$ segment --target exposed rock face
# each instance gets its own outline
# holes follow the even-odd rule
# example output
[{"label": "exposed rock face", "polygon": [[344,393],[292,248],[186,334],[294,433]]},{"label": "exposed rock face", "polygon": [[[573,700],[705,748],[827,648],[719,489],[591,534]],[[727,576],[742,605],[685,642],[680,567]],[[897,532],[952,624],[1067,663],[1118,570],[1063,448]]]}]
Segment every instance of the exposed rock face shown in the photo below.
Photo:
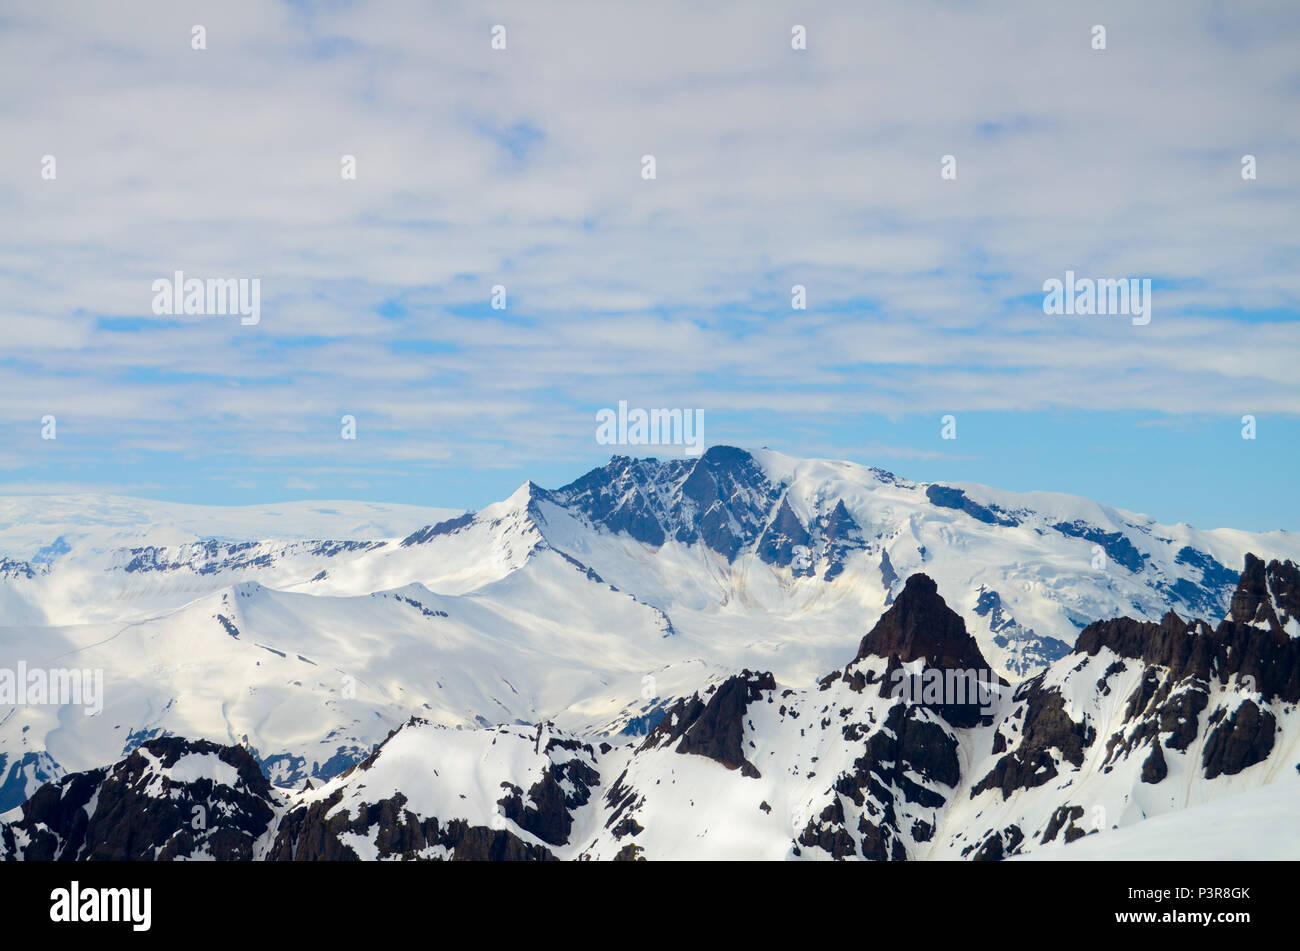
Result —
[{"label": "exposed rock face", "polygon": [[998,592],[981,585],[978,590],[974,612],[977,617],[986,619],[995,646],[1006,649],[1012,649],[1011,656],[1016,660],[1008,665],[1012,675],[1026,676],[1038,671],[1055,660],[1071,652],[1070,645],[1056,638],[1038,635],[1033,629],[1024,626],[1008,613]]},{"label": "exposed rock face", "polygon": [[562,845],[568,842],[572,827],[572,811],[586,804],[591,796],[591,789],[600,783],[599,773],[588,763],[594,755],[591,747],[572,738],[551,737],[543,751],[548,754],[557,749],[586,753],[586,757],[577,756],[566,761],[555,762],[545,770],[541,779],[530,787],[525,796],[519,787],[511,787],[510,795],[498,801],[503,808],[503,815],[542,840],[553,845]]},{"label": "exposed rock face", "polygon": [[1211,555],[1185,545],[1175,556],[1175,563],[1200,573],[1199,579],[1179,578],[1167,586],[1169,594],[1186,602],[1198,617],[1216,617],[1224,611],[1222,592],[1227,588],[1234,588],[1238,581],[1238,573],[1222,564]]},{"label": "exposed rock face", "polygon": [[[936,832],[936,821],[962,783],[959,731],[985,720],[979,696],[953,697],[945,690],[935,699],[907,679],[918,668],[930,674],[982,672],[995,688],[1003,683],[993,676],[960,617],[948,608],[932,579],[920,573],[909,578],[895,601],[861,642],[854,662],[819,682],[820,719],[798,730],[821,748],[816,731],[837,730],[847,744],[845,765],[835,772],[823,804],[799,830],[796,841],[800,851],[823,850],[835,859],[860,858],[895,861],[914,858]],[[799,711],[782,706],[779,713],[798,727]],[[997,695],[986,698],[996,710]]]},{"label": "exposed rock face", "polygon": [[47,574],[50,569],[49,565],[17,560],[6,557],[0,557],[0,580],[5,580],[18,578],[30,580],[41,574]]},{"label": "exposed rock face", "polygon": [[[881,696],[896,692],[903,681],[902,665],[922,660],[924,671],[959,673],[966,688],[961,696],[947,696],[956,691],[946,690],[944,700],[932,706],[953,726],[975,726],[983,717],[980,701],[974,694],[975,677],[982,676],[1000,688],[1006,681],[993,675],[974,638],[969,635],[960,616],[953,612],[938,593],[936,583],[923,573],[909,577],[899,596],[860,643],[855,663],[871,657],[888,659],[888,664],[879,688]],[[915,697],[924,690],[918,685],[910,689],[909,695]]]},{"label": "exposed rock face", "polygon": [[[21,808],[21,819],[0,829],[0,852],[6,859],[46,860],[159,860],[206,857],[222,860],[252,860],[256,841],[269,830],[278,801],[252,756],[242,748],[170,737],[146,742],[113,768],[66,775],[59,783],[43,786]],[[191,776],[195,762],[207,775]]]},{"label": "exposed rock face", "polygon": [[1008,826],[1000,832],[991,831],[987,832],[982,845],[977,850],[972,847],[967,847],[974,853],[972,857],[973,861],[997,861],[1018,853],[1025,837],[1019,826],[1013,824]]},{"label": "exposed rock face", "polygon": [[1290,636],[1285,628],[1300,612],[1300,570],[1290,562],[1272,562],[1268,566],[1252,555],[1247,555],[1245,572],[1232,599],[1231,615],[1212,630],[1203,622],[1187,624],[1171,611],[1157,624],[1121,618],[1093,623],[1081,631],[1074,653],[1094,655],[1104,646],[1122,657],[1139,658],[1145,665],[1167,667],[1175,680],[1191,677],[1227,684],[1232,677],[1247,681],[1266,699],[1279,699],[1292,703],[1300,701],[1300,638]]},{"label": "exposed rock face", "polygon": [[434,525],[425,527],[414,532],[401,541],[400,547],[408,547],[415,545],[424,544],[439,536],[452,533],[471,524],[474,520],[474,513],[468,512],[460,516],[441,521]]},{"label": "exposed rock face", "polygon": [[690,505],[682,507],[678,521],[680,525],[675,537],[683,543],[697,538],[714,551],[733,559],[742,546],[754,542],[778,493],[748,453],[735,448],[718,446],[710,449],[703,454],[681,486],[681,501]]},{"label": "exposed rock face", "polygon": [[528,734],[517,728],[489,732],[469,755],[473,758],[487,758],[498,744],[511,748],[507,755],[522,756],[530,776],[538,766],[541,774],[526,790],[509,779],[498,779],[494,817],[485,825],[453,814],[441,816],[422,814],[402,791],[376,799],[362,792],[370,785],[390,789],[390,767],[405,775],[404,758],[411,755],[410,745],[394,752],[394,743],[420,738],[419,754],[432,756],[424,766],[436,778],[442,768],[462,769],[466,752],[458,747],[440,749],[441,741],[454,735],[414,717],[354,769],[344,774],[329,795],[302,796],[283,813],[267,858],[300,861],[368,858],[411,860],[554,860],[550,846],[565,846],[573,829],[573,812],[587,804],[600,782],[593,748],[569,735],[556,732],[551,724],[541,724]]},{"label": "exposed rock face", "polygon": [[347,809],[331,814],[342,798],[341,792],[329,799],[291,810],[281,821],[267,859],[276,861],[354,861],[360,858],[345,837],[354,837],[374,842],[376,858],[410,860],[438,858],[475,861],[554,861],[554,855],[543,846],[525,842],[508,830],[473,825],[458,819],[443,821],[436,817],[422,818],[406,808],[407,798],[401,794],[367,805],[354,816]]},{"label": "exposed rock face", "polygon": [[[836,795],[830,804],[801,831],[798,841],[801,846],[822,848],[838,859],[860,856],[867,859],[900,861],[909,858],[908,843],[928,840],[933,831],[929,823],[914,816],[909,824],[902,817],[902,804],[913,804],[927,811],[943,807],[947,798],[932,788],[938,783],[952,788],[961,780],[956,737],[926,709],[899,702],[889,708],[886,719],[866,739],[860,756],[854,760],[850,769],[838,774],[832,787]],[[860,810],[853,836],[845,814],[846,802]]]},{"label": "exposed rock face", "polygon": [[773,507],[780,498],[779,488],[771,484],[749,453],[730,447],[715,445],[695,460],[638,460],[616,455],[610,463],[555,491],[543,495],[548,500],[582,513],[592,522],[656,547],[672,538],[685,544],[700,543],[731,560],[745,547],[755,544],[766,527]]},{"label": "exposed rock face", "polygon": [[1159,742],[1151,744],[1151,751],[1143,766],[1141,776],[1142,782],[1154,785],[1164,780],[1169,772]]},{"label": "exposed rock face", "polygon": [[277,561],[292,555],[307,555],[320,558],[331,558],[344,554],[354,554],[384,547],[387,543],[383,541],[322,540],[287,543],[247,542],[226,542],[215,539],[206,539],[174,548],[153,546],[124,549],[118,553],[121,570],[127,573],[162,573],[186,570],[200,576],[211,576],[219,573],[272,567]]},{"label": "exposed rock face", "polygon": [[[576,513],[594,525],[625,534],[655,548],[670,540],[689,545],[700,544],[730,561],[749,551],[771,566],[789,568],[795,577],[812,577],[820,572],[823,581],[831,581],[843,573],[849,554],[873,547],[842,499],[825,499],[825,507],[805,521],[795,512],[785,484],[773,482],[751,454],[735,447],[713,446],[696,459],[641,460],[620,456],[568,485],[553,491],[539,490],[539,497]],[[895,482],[894,477],[882,470],[871,470],[883,482]],[[888,566],[888,555],[881,546],[882,565]]]},{"label": "exposed rock face", "polygon": [[640,749],[650,749],[676,741],[677,753],[701,755],[719,762],[728,769],[739,769],[742,775],[757,779],[760,775],[756,767],[745,758],[743,748],[745,716],[750,703],[762,698],[764,692],[776,690],[776,683],[771,673],[757,673],[746,670],[741,674],[730,678],[706,691],[707,702],[697,695],[678,701],[643,741]]},{"label": "exposed rock face", "polygon": [[893,603],[894,598],[893,587],[900,580],[886,550],[881,551],[881,582],[886,592],[885,602],[887,606]]},{"label": "exposed rock face", "polygon": [[[823,541],[823,553],[827,564],[822,580],[831,581],[844,571],[845,559],[849,552],[862,549],[865,545],[863,538],[863,530],[849,512],[841,498],[836,503],[830,515],[823,517],[820,527]],[[888,559],[887,554],[882,550],[882,559]],[[888,582],[885,584],[886,590],[892,582]]]},{"label": "exposed rock face", "polygon": [[1219,722],[1208,735],[1203,755],[1203,763],[1206,779],[1213,779],[1220,775],[1233,775],[1266,759],[1273,749],[1277,721],[1271,713],[1261,710],[1255,702],[1247,700],[1226,719]]},{"label": "exposed rock face", "polygon": [[1238,624],[1255,625],[1266,624],[1274,634],[1285,634],[1292,619],[1300,618],[1300,569],[1290,561],[1265,563],[1253,555],[1247,554],[1245,570],[1231,603],[1230,618]]},{"label": "exposed rock face", "polygon": [[[1169,735],[1163,744],[1171,750],[1184,751],[1197,739],[1200,715],[1210,701],[1207,683],[1194,677],[1177,678],[1156,667],[1145,668],[1140,682],[1127,699],[1124,710],[1125,731],[1116,732],[1107,740],[1105,764],[1112,765],[1128,757],[1134,750],[1147,745],[1156,746],[1162,733]],[[1163,756],[1153,749],[1150,760],[1154,771],[1156,759],[1163,762]]]},{"label": "exposed rock face", "polygon": [[926,488],[926,497],[934,506],[959,510],[984,523],[1008,526],[1015,526],[1020,524],[1019,520],[1012,514],[996,506],[984,506],[966,496],[965,492],[954,487],[937,484],[932,484]]},{"label": "exposed rock face", "polygon": [[1042,833],[1040,841],[1044,844],[1055,841],[1058,834],[1064,830],[1064,841],[1068,843],[1087,834],[1085,830],[1075,825],[1075,821],[1083,817],[1084,811],[1083,806],[1073,805],[1065,805],[1056,809]]},{"label": "exposed rock face", "polygon": [[8,754],[0,753],[0,814],[20,805],[44,783],[56,781],[64,772],[46,751],[28,751],[14,758],[11,763]]},{"label": "exposed rock face", "polygon": [[1168,613],[1158,624],[1119,618],[1087,626],[1075,651],[996,700],[991,718],[974,705],[896,694],[893,674],[900,671],[985,669],[978,646],[927,576],[910,576],[893,604],[863,638],[853,661],[805,690],[780,689],[771,673],[744,671],[673,703],[640,744],[594,746],[547,723],[452,731],[414,718],[339,777],[294,791],[270,786],[251,750],[171,737],[148,739],[116,766],[63,776],[0,821],[0,856],[7,859],[454,860],[651,859],[666,857],[663,844],[706,840],[723,804],[751,825],[721,830],[723,844],[763,841],[770,855],[899,861],[930,857],[999,860],[1139,819],[1180,795],[1213,798],[1227,776],[1263,777],[1296,726],[1294,622],[1299,578],[1294,565],[1248,559],[1229,616],[1215,628]]},{"label": "exposed rock face", "polygon": [[[788,498],[783,498],[776,515],[768,526],[759,540],[757,551],[760,558],[772,564],[785,565],[793,564],[795,546],[808,547],[812,540],[811,535],[798,518],[790,506]],[[796,573],[811,574],[811,570],[801,567]]]},{"label": "exposed rock face", "polygon": [[[1084,747],[1091,745],[1096,733],[1070,718],[1059,692],[1044,687],[1041,675],[1018,688],[1012,698],[1019,706],[1009,721],[1018,725],[1017,733],[1022,737],[1015,749],[1000,758],[994,769],[975,785],[971,792],[971,798],[988,789],[1000,789],[1004,800],[1010,799],[1016,790],[1036,788],[1056,778],[1058,757],[1077,767],[1082,765]],[[1001,726],[995,736],[1004,737]]]},{"label": "exposed rock face", "polygon": [[[1013,811],[1024,816],[1035,799],[1088,783],[1098,790],[1085,798],[1098,813],[1089,823],[1096,830],[1137,796],[1137,787],[1112,782],[1108,793],[1105,777],[1117,773],[1140,785],[1159,785],[1172,773],[1172,760],[1184,757],[1179,778],[1199,772],[1203,782],[1240,773],[1266,761],[1276,745],[1279,717],[1294,710],[1300,674],[1300,638],[1290,637],[1300,575],[1292,563],[1265,563],[1249,555],[1228,616],[1213,629],[1204,621],[1185,622],[1171,611],[1157,624],[1119,617],[1085,627],[1072,655],[1020,686],[1012,697],[1014,708],[997,726],[992,753],[1000,755],[993,769],[971,787],[971,800],[996,789],[1003,803],[1019,803]],[[1055,809],[1049,822],[1030,833],[1042,843],[1052,842],[1064,828],[1067,842],[1088,832],[1073,823],[1083,816],[1083,807],[1067,801]],[[1119,713],[1103,720],[1114,706],[1104,700],[1120,684],[1126,692]],[[999,846],[986,844],[985,857],[996,857]],[[1092,687],[1070,682],[1095,677]],[[1105,729],[1105,742],[1097,743],[1099,729]]]},{"label": "exposed rock face", "polygon": [[1068,523],[1062,522],[1051,526],[1057,531],[1067,536],[1082,539],[1100,546],[1111,561],[1135,573],[1142,570],[1147,557],[1140,552],[1125,535],[1119,532],[1108,532],[1078,520]]},{"label": "exposed rock face", "polygon": [[938,593],[936,583],[926,575],[917,573],[909,577],[901,593],[872,629],[861,641],[855,661],[871,656],[895,659],[904,663],[922,659],[928,667],[947,669],[987,669],[987,665],[974,638],[969,635],[960,616],[953,612]]}]

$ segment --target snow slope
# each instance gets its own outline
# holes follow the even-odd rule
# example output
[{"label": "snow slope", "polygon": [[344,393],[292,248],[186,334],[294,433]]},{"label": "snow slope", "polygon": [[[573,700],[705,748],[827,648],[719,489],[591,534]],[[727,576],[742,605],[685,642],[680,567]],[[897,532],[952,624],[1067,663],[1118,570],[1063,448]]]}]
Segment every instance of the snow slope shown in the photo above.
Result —
[{"label": "snow slope", "polygon": [[1295,819],[1300,798],[1300,781],[1287,777],[1267,786],[1118,829],[1099,832],[1059,848],[1036,851],[1023,857],[1027,860],[1105,861],[1118,860],[1154,861],[1169,860],[1204,861],[1295,861],[1300,855],[1300,823]]},{"label": "snow slope", "polygon": [[[1300,858],[1300,779],[1300,640],[1288,633],[1300,608],[1300,567],[1251,558],[1234,593],[1229,616],[1215,626],[1169,614],[1158,623],[1119,618],[1088,625],[1072,653],[1017,686],[986,679],[987,693],[910,694],[897,688],[911,676],[987,671],[976,641],[927,576],[913,575],[847,663],[806,688],[784,687],[765,671],[716,676],[673,703],[644,738],[583,736],[548,722],[463,728],[411,717],[355,765],[327,779],[291,789],[269,785],[248,747],[169,737],[147,740],[114,766],[66,775],[0,817],[0,858],[196,858],[290,860],[386,859],[901,859]],[[193,834],[189,820],[196,808],[223,829]]]},{"label": "snow slope", "polygon": [[526,483],[509,498],[475,513],[343,502],[301,503],[222,510],[103,497],[0,499],[0,666],[74,667],[105,671],[105,712],[92,718],[69,706],[0,706],[0,808],[17,804],[47,779],[117,761],[148,738],[171,734],[246,746],[276,783],[297,786],[306,778],[329,779],[362,758],[412,715],[452,728],[549,722],[584,739],[642,735],[678,700],[744,668],[771,671],[779,683],[801,691],[844,662],[917,571],[933,578],[996,672],[1018,682],[1066,655],[1086,623],[1121,614],[1154,621],[1171,609],[1215,623],[1225,615],[1247,551],[1271,558],[1300,558],[1300,539],[1287,532],[1256,534],[1165,525],[1087,500],[1044,493],[1012,494],[978,486],[913,483],[876,468],[714,446],[698,460],[635,460],[620,456],[559,490]]}]

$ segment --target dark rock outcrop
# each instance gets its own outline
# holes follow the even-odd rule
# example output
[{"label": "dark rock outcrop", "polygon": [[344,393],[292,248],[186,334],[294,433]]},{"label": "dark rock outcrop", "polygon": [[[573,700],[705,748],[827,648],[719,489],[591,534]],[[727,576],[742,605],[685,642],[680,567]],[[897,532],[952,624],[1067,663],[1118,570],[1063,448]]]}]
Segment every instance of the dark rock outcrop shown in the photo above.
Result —
[{"label": "dark rock outcrop", "polygon": [[950,609],[940,595],[934,580],[921,572],[909,577],[899,596],[860,643],[855,662],[871,656],[897,659],[905,664],[922,658],[928,667],[947,669],[987,669],[987,665],[974,638],[969,635],[960,616]]},{"label": "dark rock outcrop", "polygon": [[1213,779],[1220,775],[1235,775],[1248,767],[1265,760],[1273,749],[1277,721],[1272,714],[1259,708],[1253,701],[1246,700],[1228,718],[1219,722],[1208,734],[1202,757],[1206,779]]},{"label": "dark rock outcrop", "polygon": [[676,753],[701,755],[714,760],[729,769],[739,769],[743,775],[757,779],[760,774],[756,767],[745,758],[743,750],[744,720],[749,704],[762,698],[764,692],[776,690],[776,684],[771,672],[759,673],[746,670],[706,690],[707,702],[696,694],[678,701],[648,735],[639,748],[644,750],[677,741]]},{"label": "dark rock outcrop", "polygon": [[587,754],[562,761],[552,761],[538,781],[528,790],[526,800],[519,787],[511,787],[509,794],[498,802],[505,817],[544,841],[553,845],[562,845],[568,842],[572,826],[571,811],[589,802],[592,788],[599,784],[600,776],[591,764],[594,760],[594,752],[590,746],[571,739],[551,737],[543,751],[549,754],[556,749]]},{"label": "dark rock outcrop", "polygon": [[1056,689],[1044,686],[1042,674],[1018,687],[1012,700],[1024,703],[1011,718],[1021,720],[1019,733],[1021,738],[1015,749],[1002,756],[991,771],[972,788],[971,798],[988,789],[1001,790],[1004,801],[1010,799],[1016,790],[1041,786],[1058,775],[1057,757],[1077,767],[1083,763],[1083,750],[1093,742],[1095,735],[1085,724],[1073,721],[1065,710],[1063,698]]},{"label": "dark rock outcrop", "polygon": [[[758,541],[757,546],[757,555],[767,563],[777,565],[790,565],[794,558],[794,550],[796,546],[809,547],[811,537],[790,506],[788,498],[783,498],[775,516]],[[796,570],[796,574],[811,574],[811,566]]]},{"label": "dark rock outcrop", "polygon": [[[1204,621],[1188,624],[1171,611],[1158,623],[1119,618],[1089,624],[1080,634],[1073,652],[1092,656],[1105,646],[1121,656],[1140,659],[1145,665],[1167,667],[1174,680],[1192,677],[1225,684],[1235,675],[1267,700],[1277,698],[1292,703],[1300,701],[1300,639],[1289,636],[1284,626],[1300,609],[1300,572],[1292,562],[1272,562],[1266,566],[1261,560],[1248,553],[1245,570],[1232,600],[1231,615],[1212,630]],[[1271,589],[1277,599],[1276,609],[1268,594]]]},{"label": "dark rock outcrop", "polygon": [[925,696],[924,683],[915,683],[901,669],[903,664],[923,661],[925,675],[945,674],[945,686],[938,701],[930,704],[950,725],[971,727],[987,718],[979,694],[980,678],[991,689],[1003,687],[1006,681],[993,675],[974,638],[967,633],[963,619],[949,608],[938,592],[935,582],[925,574],[918,573],[909,577],[898,597],[860,643],[854,664],[872,657],[888,658],[888,664],[880,686],[880,696],[899,695],[901,687],[904,695],[918,700]]},{"label": "dark rock outcrop", "polygon": [[340,790],[329,798],[293,810],[281,821],[267,859],[273,861],[356,861],[361,858],[344,840],[344,835],[355,835],[374,842],[377,858],[410,860],[445,857],[459,861],[554,861],[554,855],[545,847],[524,841],[508,830],[474,826],[461,819],[443,820],[436,817],[421,818],[406,808],[406,797],[400,793],[382,801],[364,804],[354,816],[348,809],[334,811],[343,798]]},{"label": "dark rock outcrop", "polygon": [[1102,548],[1110,560],[1135,573],[1142,571],[1148,557],[1140,552],[1122,532],[1107,532],[1095,526],[1078,520],[1068,523],[1062,522],[1051,526],[1063,535],[1088,541]]},{"label": "dark rock outcrop", "polygon": [[408,547],[425,543],[436,537],[453,533],[472,524],[476,515],[470,511],[463,515],[442,521],[430,526],[426,526],[410,534],[400,542],[400,547]]},{"label": "dark rock outcrop", "polygon": [[[59,782],[43,785],[21,808],[21,819],[0,829],[0,854],[9,859],[18,857],[17,831],[25,833],[28,841],[20,857],[35,861],[72,860],[148,861],[207,856],[226,862],[253,859],[255,841],[269,830],[277,803],[269,784],[253,757],[244,748],[167,737],[148,741],[114,767],[66,775]],[[210,757],[235,771],[236,781],[233,787],[208,776],[180,780],[167,773],[184,756]]]},{"label": "dark rock outcrop", "polygon": [[995,505],[982,505],[969,498],[964,491],[954,487],[938,484],[928,485],[925,493],[929,502],[937,507],[959,510],[977,520],[991,525],[1016,526],[1021,523],[1014,515]]},{"label": "dark rock outcrop", "polygon": [[1168,774],[1168,769],[1159,743],[1154,741],[1151,745],[1151,751],[1143,766],[1141,774],[1141,782],[1153,785],[1160,783]]}]

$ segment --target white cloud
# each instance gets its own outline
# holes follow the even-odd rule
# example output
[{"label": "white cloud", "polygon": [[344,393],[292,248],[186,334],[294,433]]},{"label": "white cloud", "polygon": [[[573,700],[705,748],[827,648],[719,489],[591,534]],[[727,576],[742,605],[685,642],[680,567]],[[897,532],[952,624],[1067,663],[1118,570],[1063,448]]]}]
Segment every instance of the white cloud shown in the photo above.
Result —
[{"label": "white cloud", "polygon": [[[845,404],[878,413],[1074,407],[1187,413],[1300,412],[1300,327],[1294,319],[1254,324],[1221,315],[1236,308],[1296,311],[1300,301],[1295,58],[1300,12],[1284,3],[1223,9],[1208,3],[1097,4],[1085,12],[1048,4],[696,5],[503,4],[489,15],[477,4],[178,4],[10,3],[0,38],[0,107],[6,115],[6,148],[0,155],[1,426],[20,427],[45,411],[136,448],[339,458],[338,415],[358,414],[366,459],[501,462],[503,443],[514,453],[589,451],[590,412],[623,398],[702,407],[713,417],[771,411],[813,419]],[[235,318],[163,318],[145,330],[97,329],[96,317],[152,319],[150,282],[179,268],[192,276],[258,276],[263,281],[263,323],[246,329]],[[1046,318],[1036,306],[1043,281],[1072,268],[1081,274],[1157,279],[1152,324]],[[511,306],[504,316],[482,310],[494,283],[506,284]],[[1242,152],[1258,155],[1260,180],[1243,183],[1237,169]],[[1087,46],[1092,22],[1107,24],[1110,49],[1096,54]],[[790,284],[807,284],[810,310],[789,311]],[[507,24],[509,51],[488,49],[490,23]],[[808,25],[809,51],[789,50],[791,23]],[[939,181],[941,155],[957,155],[958,181]],[[659,180],[639,179],[641,154],[657,155]],[[207,26],[208,49],[188,48],[194,20]],[[58,180],[39,180],[41,155],[57,156]],[[340,180],[341,155],[357,156],[359,180]],[[385,318],[375,308],[396,299],[406,310]]]}]

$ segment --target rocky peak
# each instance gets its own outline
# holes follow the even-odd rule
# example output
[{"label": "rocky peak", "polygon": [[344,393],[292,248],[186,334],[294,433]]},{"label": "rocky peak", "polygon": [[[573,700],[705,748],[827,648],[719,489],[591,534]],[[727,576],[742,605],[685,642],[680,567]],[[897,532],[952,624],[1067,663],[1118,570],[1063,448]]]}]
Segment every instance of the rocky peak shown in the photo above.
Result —
[{"label": "rocky peak", "polygon": [[652,749],[678,740],[675,752],[705,756],[732,770],[739,769],[743,775],[757,779],[761,774],[745,756],[743,746],[746,713],[750,704],[759,700],[777,688],[771,672],[755,672],[745,669],[742,673],[730,677],[700,694],[678,700],[641,744],[640,750]]},{"label": "rocky peak", "polygon": [[963,620],[950,608],[939,594],[934,580],[924,573],[917,573],[909,577],[897,598],[861,642],[854,662],[872,656],[896,659],[905,664],[922,658],[928,667],[948,669],[986,670],[988,666],[975,640],[966,630]]},{"label": "rocky peak", "polygon": [[[252,860],[256,841],[271,827],[279,801],[252,755],[242,747],[165,736],[142,744],[114,767],[66,775],[57,782],[42,786],[21,808],[20,819],[0,828],[0,858],[36,860],[167,860],[185,858]],[[185,759],[185,769],[172,772]]]},{"label": "rocky peak", "polygon": [[754,542],[766,524],[768,515],[779,494],[750,454],[734,447],[714,446],[703,454],[681,486],[681,522],[676,534],[678,541],[689,542],[698,539],[713,550],[732,559],[746,546]]},{"label": "rocky peak", "polygon": [[614,456],[608,464],[547,495],[549,500],[579,513],[592,523],[614,532],[625,532],[637,540],[658,547],[671,537],[685,544],[701,543],[731,560],[760,537],[781,494],[749,452],[734,447],[713,446],[696,459],[656,460]]},{"label": "rocky peak", "polygon": [[861,528],[849,512],[843,500],[839,499],[826,521],[824,532],[824,538],[829,543],[842,541],[861,531]]},{"label": "rocky peak", "polygon": [[[801,546],[807,547],[811,541],[811,536],[792,509],[787,498],[783,498],[776,515],[768,526],[758,544],[758,556],[768,563],[786,565],[792,563],[796,547]],[[811,573],[809,565],[808,569],[800,567],[795,570]]]},{"label": "rocky peak", "polygon": [[1137,658],[1150,665],[1166,667],[1175,679],[1191,676],[1226,683],[1233,675],[1248,679],[1266,700],[1276,696],[1293,703],[1300,699],[1300,637],[1290,636],[1300,603],[1300,572],[1293,563],[1274,561],[1266,565],[1257,557],[1248,553],[1229,616],[1213,630],[1203,621],[1188,624],[1171,611],[1158,624],[1121,617],[1089,624],[1080,634],[1073,653],[1092,656],[1105,647],[1122,657]]},{"label": "rocky peak", "polygon": [[1282,562],[1275,560],[1266,565],[1260,558],[1248,553],[1245,559],[1245,567],[1231,602],[1229,617],[1236,623],[1267,627],[1275,633],[1284,633],[1290,620],[1300,617],[1300,568],[1290,561]]}]

